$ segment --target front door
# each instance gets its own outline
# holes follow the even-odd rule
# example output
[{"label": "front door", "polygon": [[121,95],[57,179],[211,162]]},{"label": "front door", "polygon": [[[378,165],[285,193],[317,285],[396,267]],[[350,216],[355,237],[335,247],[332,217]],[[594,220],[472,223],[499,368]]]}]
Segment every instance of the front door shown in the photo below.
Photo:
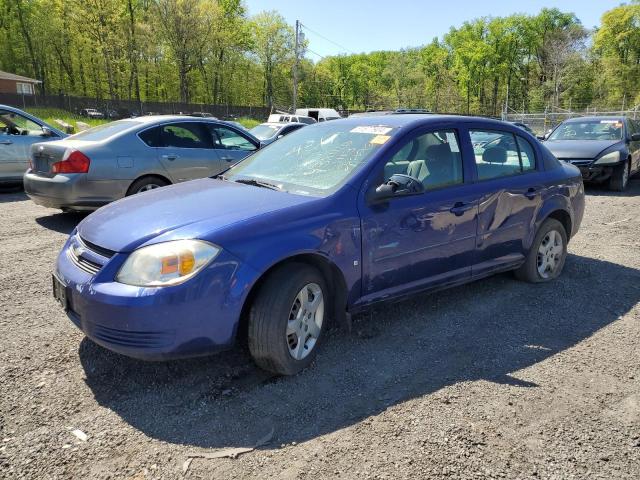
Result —
[{"label": "front door", "polygon": [[174,183],[194,179],[208,177],[219,173],[223,163],[213,146],[210,135],[204,122],[177,122],[161,125],[159,135],[159,146],[156,151],[161,163]]},{"label": "front door", "polygon": [[409,175],[421,181],[425,188],[424,193],[410,196],[393,198],[386,203],[371,205],[362,200],[361,206],[363,249],[363,303],[401,294],[408,291],[453,283],[470,278],[476,237],[478,198],[465,175],[458,131],[452,128],[433,131],[421,131],[410,137],[393,156],[385,161],[374,174],[387,181],[393,174]]},{"label": "front door", "polygon": [[249,138],[232,128],[217,124],[211,123],[207,125],[212,135],[213,146],[222,162],[221,166],[224,170],[243,159],[258,148]]},{"label": "front door", "polygon": [[45,136],[42,126],[25,117],[16,113],[5,110],[0,110],[0,178],[9,179],[21,179],[28,166],[31,145],[37,142],[49,140],[50,138]]}]

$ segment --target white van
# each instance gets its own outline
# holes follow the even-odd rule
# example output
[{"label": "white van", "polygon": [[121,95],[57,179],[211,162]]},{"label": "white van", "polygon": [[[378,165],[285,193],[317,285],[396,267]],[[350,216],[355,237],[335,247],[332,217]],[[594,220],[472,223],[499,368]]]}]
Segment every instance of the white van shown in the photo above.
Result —
[{"label": "white van", "polygon": [[340,119],[341,117],[339,113],[335,109],[329,108],[305,108],[301,109],[296,109],[296,115],[300,115],[309,117],[313,118],[319,122]]},{"label": "white van", "polygon": [[307,116],[299,115],[295,115],[283,113],[275,113],[269,115],[267,123],[297,123],[312,124],[317,122],[318,120]]}]

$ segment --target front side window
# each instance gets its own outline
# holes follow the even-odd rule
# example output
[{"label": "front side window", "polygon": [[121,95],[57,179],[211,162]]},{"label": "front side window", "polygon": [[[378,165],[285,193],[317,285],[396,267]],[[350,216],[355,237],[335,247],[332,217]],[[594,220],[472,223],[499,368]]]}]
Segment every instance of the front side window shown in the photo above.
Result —
[{"label": "front side window", "polygon": [[605,119],[601,120],[570,121],[562,124],[554,130],[548,139],[552,141],[563,140],[602,140],[606,141],[621,140],[623,133],[623,124],[622,120],[614,120]]},{"label": "front side window", "polygon": [[408,175],[422,182],[426,190],[431,190],[447,186],[463,183],[463,166],[457,133],[453,130],[440,130],[420,135],[410,140],[385,164],[384,173],[386,181],[394,174],[403,174]]},{"label": "front side window", "polygon": [[369,125],[355,126],[341,122],[330,122],[302,128],[296,135],[286,136],[262,150],[258,151],[232,168],[225,176],[231,181],[248,178],[270,183],[290,192],[316,196],[325,196],[335,191],[348,180],[385,144],[392,139],[396,129],[380,125]]},{"label": "front side window", "polygon": [[38,137],[43,136],[42,126],[25,117],[14,112],[4,110],[0,110],[0,134],[10,135],[31,136],[36,136]]},{"label": "front side window", "polygon": [[479,180],[483,180],[520,174],[535,169],[535,156],[533,148],[525,139],[508,132],[480,130],[469,130],[474,150],[475,161]]},{"label": "front side window", "polygon": [[195,149],[202,149],[211,148],[211,143],[201,124],[194,122],[182,122],[178,123],[168,124],[160,126],[160,138],[161,146],[165,147]]},{"label": "front side window", "polygon": [[208,126],[211,133],[214,148],[219,149],[233,150],[252,151],[256,150],[257,147],[245,137],[233,130],[229,128],[213,124]]}]

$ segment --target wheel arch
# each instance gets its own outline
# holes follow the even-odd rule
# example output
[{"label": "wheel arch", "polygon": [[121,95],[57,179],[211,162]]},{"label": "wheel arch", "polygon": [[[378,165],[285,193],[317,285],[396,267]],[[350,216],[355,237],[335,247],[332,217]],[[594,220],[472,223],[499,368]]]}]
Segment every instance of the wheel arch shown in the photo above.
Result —
[{"label": "wheel arch", "polygon": [[169,185],[174,183],[166,176],[161,174],[155,173],[145,173],[138,176],[131,181],[126,191],[126,195],[130,195],[130,190],[133,185],[137,182],[143,179],[148,178],[158,178],[164,181]]},{"label": "wheel arch", "polygon": [[563,226],[565,230],[567,237],[567,241],[569,241],[572,235],[572,219],[570,214],[564,209],[557,209],[552,211],[546,216],[544,220],[552,218],[560,222]]},{"label": "wheel arch", "polygon": [[293,263],[301,263],[309,265],[315,268],[321,273],[329,291],[331,305],[330,309],[331,315],[329,320],[338,324],[346,324],[347,316],[347,284],[343,273],[331,260],[319,253],[300,253],[281,259],[273,264],[258,277],[251,287],[243,303],[236,335],[236,342],[246,342],[249,312],[255,297],[266,280],[273,272],[286,265]]}]

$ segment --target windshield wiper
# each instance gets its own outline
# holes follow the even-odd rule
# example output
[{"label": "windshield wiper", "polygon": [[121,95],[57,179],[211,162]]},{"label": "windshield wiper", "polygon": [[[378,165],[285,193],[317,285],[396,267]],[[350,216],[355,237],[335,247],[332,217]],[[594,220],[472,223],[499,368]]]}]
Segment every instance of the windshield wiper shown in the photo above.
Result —
[{"label": "windshield wiper", "polygon": [[282,188],[274,184],[257,180],[255,179],[236,179],[235,182],[264,188],[268,188],[274,190],[280,191],[283,189]]}]

